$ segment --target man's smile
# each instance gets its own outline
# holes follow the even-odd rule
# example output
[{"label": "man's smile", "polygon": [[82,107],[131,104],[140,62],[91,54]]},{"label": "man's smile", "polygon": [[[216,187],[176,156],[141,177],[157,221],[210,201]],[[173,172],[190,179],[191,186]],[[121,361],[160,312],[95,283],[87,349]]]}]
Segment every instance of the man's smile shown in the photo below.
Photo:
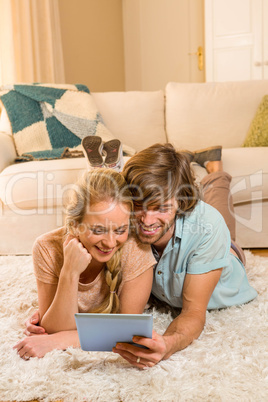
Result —
[{"label": "man's smile", "polygon": [[153,235],[155,234],[160,230],[161,226],[162,225],[157,225],[149,226],[142,224],[144,223],[139,222],[139,227],[142,233],[144,234]]}]

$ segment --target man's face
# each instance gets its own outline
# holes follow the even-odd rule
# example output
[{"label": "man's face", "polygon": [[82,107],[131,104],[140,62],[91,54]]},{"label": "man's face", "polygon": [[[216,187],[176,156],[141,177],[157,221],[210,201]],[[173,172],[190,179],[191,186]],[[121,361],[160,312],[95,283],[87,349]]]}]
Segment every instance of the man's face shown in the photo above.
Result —
[{"label": "man's face", "polygon": [[145,207],[141,205],[134,205],[135,219],[135,223],[137,236],[142,243],[158,245],[165,246],[169,240],[172,236],[174,231],[174,225],[176,214],[178,208],[178,204],[174,197],[169,199],[162,203],[154,203],[149,206]]}]

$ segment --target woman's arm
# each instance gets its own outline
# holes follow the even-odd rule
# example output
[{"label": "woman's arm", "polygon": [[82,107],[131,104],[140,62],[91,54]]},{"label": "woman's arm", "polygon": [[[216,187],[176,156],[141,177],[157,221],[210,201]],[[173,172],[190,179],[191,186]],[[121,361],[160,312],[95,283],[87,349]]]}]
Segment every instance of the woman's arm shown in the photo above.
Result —
[{"label": "woman's arm", "polygon": [[48,285],[37,280],[38,298],[40,317],[40,326],[44,328],[48,334],[60,331],[76,329],[75,323],[74,314],[78,312],[78,279],[68,278],[64,274],[60,274],[58,285]]},{"label": "woman's arm", "polygon": [[146,304],[149,298],[151,292],[153,279],[153,267],[151,267],[136,278],[126,282],[123,286],[120,296],[120,313],[136,314],[143,313]]},{"label": "woman's arm", "polygon": [[27,337],[20,341],[15,345],[14,345],[13,349],[17,349],[17,353],[24,359],[28,359],[31,357],[37,357],[41,358],[47,353],[55,349],[65,350],[68,347],[80,347],[77,330],[72,331],[64,331],[49,335],[40,335]]},{"label": "woman's arm", "polygon": [[[120,313],[142,313],[151,293],[153,277],[153,267],[152,267],[133,280],[126,282],[120,295]],[[25,321],[26,329],[24,332],[27,336],[43,335],[45,333],[45,329],[37,324],[40,323],[40,316],[45,314],[45,313],[49,308],[53,301],[57,289],[57,285],[51,285],[45,284],[37,280],[39,304],[44,309],[44,313],[37,311]]]},{"label": "woman's arm", "polygon": [[64,263],[60,275],[58,285],[50,285],[37,281],[39,306],[39,310],[41,318],[40,325],[45,328],[48,333],[52,333],[62,331],[67,331],[76,329],[74,314],[78,312],[78,286],[80,274],[87,268],[91,260],[91,256],[78,239],[70,235],[64,244]]}]

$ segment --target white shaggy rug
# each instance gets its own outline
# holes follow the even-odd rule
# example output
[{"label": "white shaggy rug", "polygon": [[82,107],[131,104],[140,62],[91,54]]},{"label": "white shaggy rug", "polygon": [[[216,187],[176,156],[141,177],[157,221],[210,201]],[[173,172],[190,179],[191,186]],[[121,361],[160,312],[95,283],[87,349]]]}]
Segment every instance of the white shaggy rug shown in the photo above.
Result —
[{"label": "white shaggy rug", "polygon": [[[246,305],[208,313],[206,326],[199,339],[186,349],[173,355],[169,360],[161,362],[154,367],[146,370],[140,370],[132,367],[117,354],[102,352],[84,352],[79,349],[70,348],[66,351],[52,351],[42,359],[33,358],[28,361],[21,360],[12,347],[23,335],[24,321],[37,306],[37,295],[30,256],[0,256],[0,334],[1,338],[0,353],[0,401],[18,401],[41,400],[46,402],[60,400],[65,402],[102,401],[144,401],[148,402],[167,401],[218,401],[222,402],[241,401],[268,402],[268,258],[253,256],[250,252],[246,252],[248,262],[247,267],[249,280],[259,294],[257,299]],[[171,319],[170,311],[165,313],[154,310],[154,328],[162,334]]]}]

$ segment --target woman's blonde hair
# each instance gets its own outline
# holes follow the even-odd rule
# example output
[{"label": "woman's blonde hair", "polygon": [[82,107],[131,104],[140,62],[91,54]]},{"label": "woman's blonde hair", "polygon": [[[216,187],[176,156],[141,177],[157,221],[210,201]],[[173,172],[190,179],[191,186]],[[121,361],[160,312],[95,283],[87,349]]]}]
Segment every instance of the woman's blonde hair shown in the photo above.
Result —
[{"label": "woman's blonde hair", "polygon": [[[67,233],[75,234],[75,229],[81,225],[85,215],[90,212],[90,207],[94,204],[105,201],[125,204],[130,212],[133,210],[133,205],[130,191],[122,175],[114,170],[105,168],[97,168],[85,173],[76,184],[73,191],[66,209],[66,223]],[[106,282],[110,290],[109,294],[101,304],[101,305],[91,312],[98,313],[115,313],[119,311],[119,298],[117,293],[122,279],[121,270],[121,262],[122,246],[105,265],[105,274]]]}]

